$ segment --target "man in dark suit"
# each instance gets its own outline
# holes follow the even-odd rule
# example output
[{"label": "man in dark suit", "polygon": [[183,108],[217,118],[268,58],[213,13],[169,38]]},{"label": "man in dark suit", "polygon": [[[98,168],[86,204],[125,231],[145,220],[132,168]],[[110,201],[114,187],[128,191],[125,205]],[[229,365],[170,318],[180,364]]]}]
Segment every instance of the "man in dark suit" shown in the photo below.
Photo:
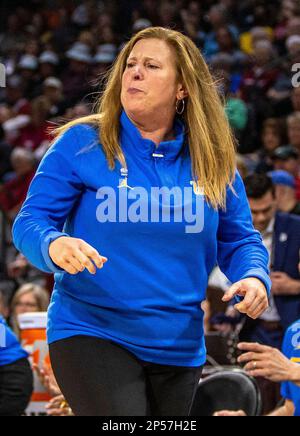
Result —
[{"label": "man in dark suit", "polygon": [[257,342],[278,348],[281,346],[283,334],[290,325],[300,318],[300,277],[298,268],[300,247],[300,217],[290,214],[276,212],[277,208],[274,185],[268,176],[261,174],[253,174],[244,180],[247,194],[253,218],[253,222],[256,229],[261,232],[264,244],[269,252],[272,284],[272,294],[270,298],[270,308],[257,320],[247,320],[241,333],[241,339],[250,342]]}]

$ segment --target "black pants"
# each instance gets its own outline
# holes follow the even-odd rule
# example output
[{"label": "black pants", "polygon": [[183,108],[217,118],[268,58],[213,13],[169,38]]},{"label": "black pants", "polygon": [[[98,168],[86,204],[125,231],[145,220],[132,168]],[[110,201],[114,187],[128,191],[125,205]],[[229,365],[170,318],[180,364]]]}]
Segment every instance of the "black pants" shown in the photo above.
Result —
[{"label": "black pants", "polygon": [[190,411],[202,371],[202,367],[191,368],[150,363],[140,360],[131,352],[112,341],[86,336],[75,336],[55,342],[50,345],[50,356],[54,373],[60,387],[75,415],[80,416],[188,416]]},{"label": "black pants", "polygon": [[0,416],[19,416],[23,414],[30,400],[33,388],[33,375],[28,360],[25,358],[17,361],[11,364],[0,367]]}]

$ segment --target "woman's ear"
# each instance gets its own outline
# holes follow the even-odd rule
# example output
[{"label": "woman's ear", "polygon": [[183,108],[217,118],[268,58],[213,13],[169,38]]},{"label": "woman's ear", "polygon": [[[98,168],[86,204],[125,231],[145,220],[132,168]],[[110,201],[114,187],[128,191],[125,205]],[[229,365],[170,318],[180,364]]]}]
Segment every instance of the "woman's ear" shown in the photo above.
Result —
[{"label": "woman's ear", "polygon": [[188,93],[185,87],[181,84],[179,84],[178,87],[176,96],[177,100],[180,100],[185,98],[188,97]]}]

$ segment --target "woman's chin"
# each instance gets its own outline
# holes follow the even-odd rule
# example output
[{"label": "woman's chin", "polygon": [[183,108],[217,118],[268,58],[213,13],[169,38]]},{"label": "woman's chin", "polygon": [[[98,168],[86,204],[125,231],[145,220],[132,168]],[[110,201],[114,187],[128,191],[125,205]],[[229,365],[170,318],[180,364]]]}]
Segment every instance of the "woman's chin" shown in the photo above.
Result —
[{"label": "woman's chin", "polygon": [[132,115],[138,115],[145,114],[147,111],[147,106],[143,104],[131,104],[125,107],[126,112]]}]

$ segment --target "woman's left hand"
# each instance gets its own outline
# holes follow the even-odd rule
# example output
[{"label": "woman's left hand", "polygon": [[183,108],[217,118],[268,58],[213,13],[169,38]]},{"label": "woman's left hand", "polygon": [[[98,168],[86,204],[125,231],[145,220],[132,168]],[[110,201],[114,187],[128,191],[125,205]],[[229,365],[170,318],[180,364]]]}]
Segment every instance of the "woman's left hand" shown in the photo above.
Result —
[{"label": "woman's left hand", "polygon": [[255,319],[259,318],[265,311],[269,306],[267,293],[265,285],[257,278],[247,278],[233,284],[224,296],[222,300],[225,302],[229,302],[231,300],[236,296],[244,297],[243,301],[242,301],[234,306],[236,310],[237,310],[241,313],[248,315],[250,318]]}]

